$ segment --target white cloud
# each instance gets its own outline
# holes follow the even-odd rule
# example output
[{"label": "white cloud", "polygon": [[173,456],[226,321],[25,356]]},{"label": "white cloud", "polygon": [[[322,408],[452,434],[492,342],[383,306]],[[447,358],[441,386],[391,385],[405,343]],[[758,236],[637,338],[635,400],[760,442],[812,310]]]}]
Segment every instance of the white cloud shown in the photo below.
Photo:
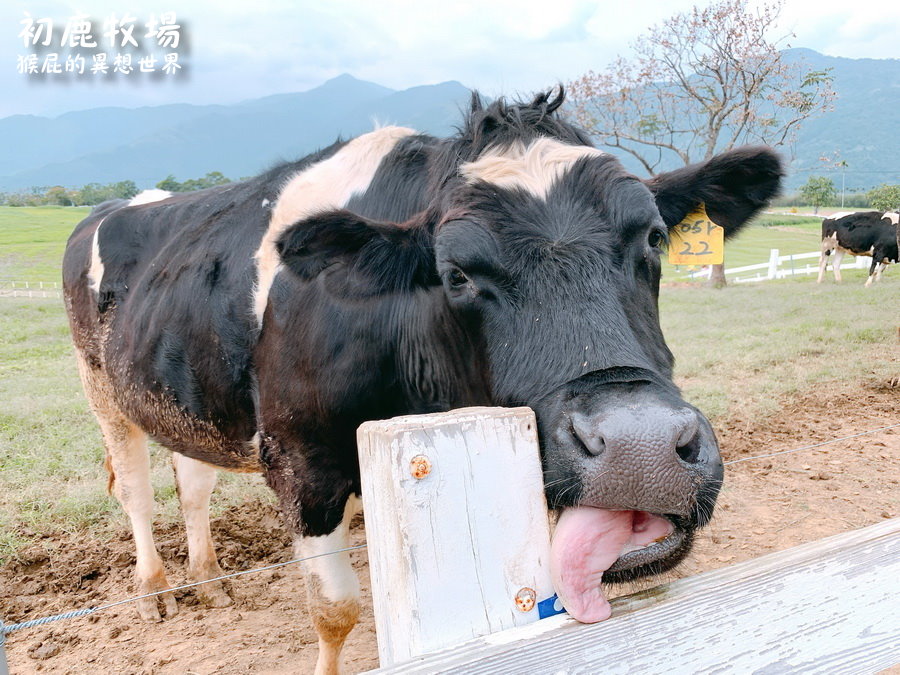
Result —
[{"label": "white cloud", "polygon": [[[571,79],[589,69],[601,69],[619,54],[626,54],[635,38],[677,11],[689,11],[693,0],[642,0],[632,3],[580,0],[491,0],[484,2],[432,0],[304,0],[296,3],[289,0],[183,0],[170,3],[191,31],[193,73],[187,83],[93,86],[77,82],[67,86],[33,84],[15,71],[16,53],[23,50],[18,40],[0,37],[0,113],[58,111],[102,105],[137,105],[162,102],[228,102],[275,93],[304,90],[344,71],[397,89],[454,79],[492,94],[531,91]],[[835,0],[787,0],[782,13],[781,29],[797,34],[789,42],[837,56],[887,58],[900,57],[900,3]],[[159,2],[108,0],[26,0],[0,4],[0,35],[15,36],[24,12],[61,19],[82,11],[99,18],[126,10],[143,20],[159,10]]]}]

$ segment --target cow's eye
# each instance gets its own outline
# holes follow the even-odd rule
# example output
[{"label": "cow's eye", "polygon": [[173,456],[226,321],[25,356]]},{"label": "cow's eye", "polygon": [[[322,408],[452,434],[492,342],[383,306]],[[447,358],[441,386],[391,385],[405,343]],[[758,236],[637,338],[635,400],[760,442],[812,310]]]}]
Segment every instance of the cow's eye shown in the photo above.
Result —
[{"label": "cow's eye", "polygon": [[650,231],[648,238],[648,244],[653,248],[663,248],[667,243],[666,235],[660,230],[655,229]]},{"label": "cow's eye", "polygon": [[458,289],[466,285],[469,281],[468,277],[458,268],[452,268],[448,274],[448,280],[451,288]]}]

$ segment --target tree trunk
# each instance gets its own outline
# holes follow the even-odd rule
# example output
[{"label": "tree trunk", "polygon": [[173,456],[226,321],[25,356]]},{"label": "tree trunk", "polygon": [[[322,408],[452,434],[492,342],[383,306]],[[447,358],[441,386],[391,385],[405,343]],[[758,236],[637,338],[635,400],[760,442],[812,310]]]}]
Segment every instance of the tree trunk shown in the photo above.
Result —
[{"label": "tree trunk", "polygon": [[726,287],[727,283],[724,271],[724,264],[711,265],[711,274],[709,279],[707,285],[714,288],[721,288]]}]

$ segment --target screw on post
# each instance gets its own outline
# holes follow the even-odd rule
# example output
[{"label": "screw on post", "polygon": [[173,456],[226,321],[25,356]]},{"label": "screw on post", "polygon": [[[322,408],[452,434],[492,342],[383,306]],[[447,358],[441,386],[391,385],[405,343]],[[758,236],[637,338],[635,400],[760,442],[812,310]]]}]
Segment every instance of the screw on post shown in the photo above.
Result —
[{"label": "screw on post", "polygon": [[410,470],[411,474],[415,479],[420,480],[426,477],[431,471],[432,466],[431,462],[427,456],[421,454],[414,456],[410,462]]}]

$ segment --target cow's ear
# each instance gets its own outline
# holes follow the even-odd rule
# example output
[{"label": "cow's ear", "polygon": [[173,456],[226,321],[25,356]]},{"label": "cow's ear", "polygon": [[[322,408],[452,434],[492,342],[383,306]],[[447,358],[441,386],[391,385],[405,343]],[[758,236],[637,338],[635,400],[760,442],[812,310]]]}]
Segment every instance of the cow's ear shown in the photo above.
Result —
[{"label": "cow's ear", "polygon": [[382,291],[395,290],[439,282],[435,268],[431,231],[414,223],[401,225],[370,220],[345,210],[338,210],[319,214],[295,223],[281,234],[276,243],[276,248],[283,264],[300,278],[307,280],[314,278],[327,268],[340,264],[366,275],[371,287]]},{"label": "cow's ear", "polygon": [[726,237],[734,234],[779,193],[784,172],[780,158],[771,148],[760,146],[747,146],[720,154],[707,161],[658,175],[645,182],[654,195],[659,210],[668,228],[675,226],[689,213],[703,203],[711,220],[724,228]]}]

